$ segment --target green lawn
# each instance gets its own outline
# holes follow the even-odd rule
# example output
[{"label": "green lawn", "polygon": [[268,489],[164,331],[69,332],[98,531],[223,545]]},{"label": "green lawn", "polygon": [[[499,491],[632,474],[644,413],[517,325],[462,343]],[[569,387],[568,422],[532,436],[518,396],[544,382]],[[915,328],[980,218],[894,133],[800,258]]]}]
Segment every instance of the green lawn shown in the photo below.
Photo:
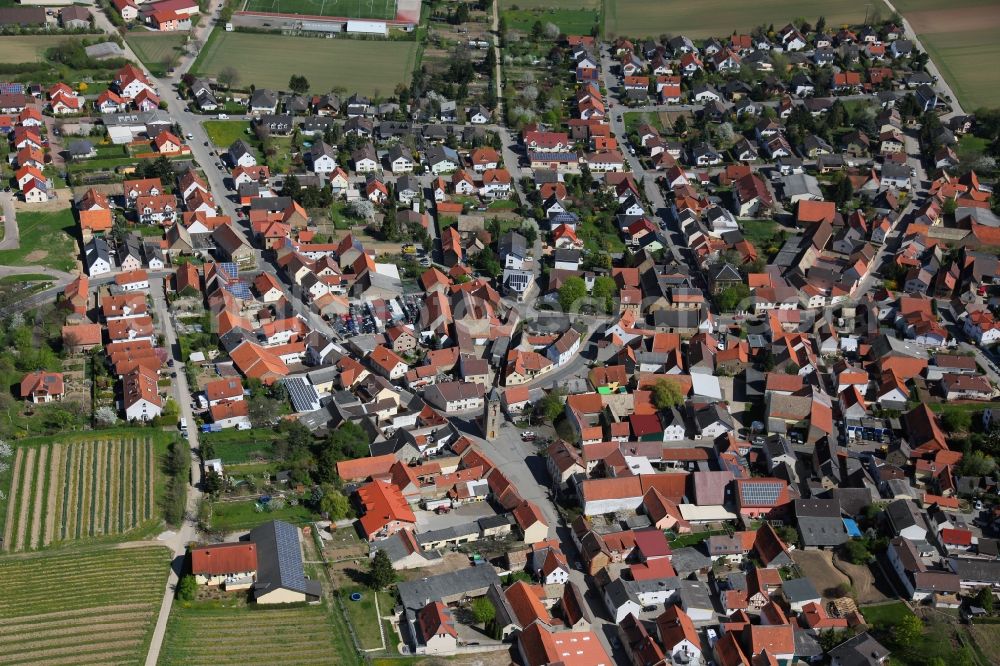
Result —
[{"label": "green lawn", "polygon": [[282,520],[295,524],[306,524],[315,518],[314,514],[308,509],[302,505],[293,506],[287,505],[281,510],[256,512],[255,508],[256,500],[240,500],[242,501],[217,502],[213,503],[212,530],[229,531],[249,529],[270,520]]},{"label": "green lawn", "polygon": [[41,281],[51,281],[53,277],[43,274],[28,273],[26,274],[8,275],[0,278],[0,283],[5,284]]},{"label": "green lawn", "polygon": [[41,62],[45,60],[44,55],[46,50],[64,41],[67,37],[63,36],[37,35],[4,35],[0,40],[0,62],[11,63]]},{"label": "green lawn", "polygon": [[583,9],[521,9],[517,10],[505,10],[503,14],[509,28],[529,33],[536,22],[540,22],[544,25],[550,23],[557,25],[563,34],[572,35],[589,34],[599,19],[599,12],[595,10]]},{"label": "green lawn", "polygon": [[396,15],[396,2],[392,0],[381,0],[370,2],[360,2],[360,0],[248,0],[245,11],[267,12],[310,15],[318,16],[356,18],[365,19],[394,19]]},{"label": "green lawn", "polygon": [[71,210],[67,209],[53,212],[18,212],[17,216],[20,238],[20,249],[0,251],[0,265],[19,266],[40,265],[68,272],[76,267],[78,250],[76,245],[77,223]]},{"label": "green lawn", "polygon": [[599,10],[601,7],[601,0],[503,0],[500,7],[504,10],[516,8],[521,9],[586,9]]},{"label": "green lawn", "polygon": [[210,449],[205,452],[207,458],[221,458],[224,464],[238,464],[252,462],[261,459],[269,460],[273,455],[274,443],[282,437],[270,429],[262,429],[238,430],[234,428],[215,433],[202,433],[199,440],[203,447]]},{"label": "green lawn", "polygon": [[[383,645],[379,628],[379,616],[375,609],[375,601],[376,593],[371,589],[357,585],[340,587],[341,597],[351,624],[363,650],[370,650],[381,649]],[[386,607],[387,595],[379,597],[381,615],[388,615],[387,610],[391,611],[391,606]],[[354,592],[362,594],[361,601],[351,601],[350,596]]]},{"label": "green lawn", "polygon": [[700,532],[682,535],[671,541],[670,546],[674,549],[697,545],[707,539],[711,536],[721,534],[725,534],[725,531],[719,530],[712,531]]},{"label": "green lawn", "polygon": [[648,123],[659,131],[663,130],[662,122],[658,113],[628,112],[623,115],[626,133],[630,133],[638,130],[639,126]]},{"label": "green lawn", "polygon": [[777,29],[798,16],[814,22],[818,16],[825,15],[828,26],[838,26],[842,23],[859,23],[863,21],[868,3],[864,0],[842,0],[836,3],[830,3],[823,0],[801,0],[791,3],[786,0],[759,0],[755,2],[734,2],[730,0],[701,0],[694,2],[651,0],[605,0],[605,35],[610,39],[618,36],[639,37],[657,36],[665,33],[675,35],[683,34],[691,38],[724,37],[735,31],[748,31],[756,26],[774,23]]},{"label": "green lawn", "polygon": [[774,220],[744,220],[740,222],[744,237],[748,240],[761,252],[771,245],[780,244],[781,236],[781,231],[778,225]]},{"label": "green lawn", "polygon": [[166,61],[172,54],[180,55],[187,40],[188,32],[167,32],[163,33],[143,30],[139,30],[126,33],[126,41],[142,62],[154,76],[164,76],[167,70]]},{"label": "green lawn", "polygon": [[417,43],[412,41],[375,41],[344,39],[325,39],[265,34],[226,32],[216,29],[192,67],[192,73],[216,77],[226,67],[236,67],[240,74],[239,86],[255,86],[287,91],[290,75],[299,74],[307,77],[313,93],[324,92],[338,86],[367,95],[390,95],[399,83],[409,83],[416,62]]},{"label": "green lawn", "polygon": [[897,623],[904,618],[913,614],[904,602],[893,602],[875,606],[862,607],[860,610],[867,623],[874,625],[877,624],[887,624],[892,625]]},{"label": "green lawn", "polygon": [[246,130],[250,129],[250,123],[246,121],[233,120],[233,121],[208,120],[202,123],[211,141],[218,147],[227,148],[237,140],[241,139],[250,144],[256,143],[256,138],[251,134],[247,134]]}]

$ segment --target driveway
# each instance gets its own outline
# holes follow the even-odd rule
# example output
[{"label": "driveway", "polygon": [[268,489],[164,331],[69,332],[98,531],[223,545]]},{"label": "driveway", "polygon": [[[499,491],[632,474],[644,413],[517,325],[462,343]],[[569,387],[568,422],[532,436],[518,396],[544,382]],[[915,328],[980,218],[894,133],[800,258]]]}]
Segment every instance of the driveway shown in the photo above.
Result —
[{"label": "driveway", "polygon": [[19,230],[16,220],[16,212],[13,193],[0,193],[0,212],[4,217],[4,236],[2,241],[0,241],[0,250],[18,249],[20,247],[19,240]]}]

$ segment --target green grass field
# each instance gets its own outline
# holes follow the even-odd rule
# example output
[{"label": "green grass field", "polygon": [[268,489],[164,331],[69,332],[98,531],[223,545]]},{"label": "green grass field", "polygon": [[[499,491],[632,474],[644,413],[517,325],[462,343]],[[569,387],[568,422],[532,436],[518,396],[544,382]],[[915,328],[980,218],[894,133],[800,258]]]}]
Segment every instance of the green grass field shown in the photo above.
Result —
[{"label": "green grass field", "polygon": [[77,223],[71,210],[67,209],[51,212],[39,212],[23,211],[16,213],[20,237],[20,247],[15,250],[0,250],[0,265],[20,266],[39,265],[70,272],[77,265],[76,258],[78,253],[76,245]]},{"label": "green grass field", "polygon": [[601,7],[601,0],[503,0],[501,3],[501,9],[506,10],[512,9],[516,6],[519,10],[550,9],[571,9],[575,10],[586,9],[599,10]]},{"label": "green grass field", "polygon": [[395,0],[247,0],[245,11],[284,13],[321,16],[369,19],[394,19],[396,15],[396,5]]},{"label": "green grass field", "polygon": [[138,664],[143,662],[169,570],[169,551],[163,547],[146,546],[134,548],[106,547],[0,559],[0,627],[1,663],[40,666],[118,664]]},{"label": "green grass field", "polygon": [[[951,10],[961,8],[971,7],[990,6],[995,4],[995,0],[959,0],[956,2],[950,2],[945,6],[936,0],[893,0],[893,4],[899,12],[905,14],[916,11],[933,10],[939,10],[946,9]],[[888,15],[883,12],[886,17]]]},{"label": "green grass field", "polygon": [[126,41],[146,67],[156,76],[162,76],[166,71],[165,61],[172,53],[180,55],[188,36],[188,32],[168,32],[164,33],[148,31],[133,31],[126,33]]},{"label": "green grass field", "polygon": [[209,120],[202,123],[209,138],[216,146],[220,147],[227,148],[237,140],[241,139],[251,144],[256,142],[256,137],[246,132],[250,127],[250,123],[246,121],[229,121]]},{"label": "green grass field", "polygon": [[735,2],[724,0],[605,0],[605,31],[608,38],[619,36],[638,37],[657,36],[664,33],[699,38],[712,36],[723,37],[736,31],[747,31],[759,25],[774,23],[777,28],[797,17],[804,17],[809,21],[814,21],[821,15],[825,15],[828,27],[847,22],[860,22],[864,20],[867,2],[863,0],[846,0],[833,4],[819,0],[803,0],[793,3],[782,0],[759,0],[755,2]]},{"label": "green grass field", "polygon": [[216,77],[225,67],[236,67],[241,74],[240,84],[246,86],[252,83],[259,87],[286,90],[291,74],[305,75],[313,92],[318,93],[337,87],[367,95],[391,94],[399,83],[409,83],[417,52],[417,43],[408,41],[375,41],[323,39],[265,34],[227,32],[215,30],[193,67],[198,74]]},{"label": "green grass field", "polygon": [[[305,665],[316,664],[358,664],[359,660],[351,645],[342,621],[331,616],[339,611],[330,611],[323,605],[292,608],[213,608],[175,605],[170,617],[159,666],[197,664],[267,665],[276,663]],[[272,649],[261,649],[268,645],[280,646],[280,655]]]},{"label": "green grass field", "polygon": [[509,28],[529,33],[537,20],[543,24],[552,23],[558,26],[563,34],[572,35],[589,34],[599,19],[599,12],[595,10],[579,9],[545,9],[527,10],[522,9],[518,10],[507,10],[502,13]]},{"label": "green grass field", "polygon": [[0,62],[13,63],[40,62],[44,60],[44,54],[46,50],[64,41],[67,37],[63,36],[35,35],[5,35],[0,41]]},{"label": "green grass field", "polygon": [[141,527],[159,525],[158,496],[158,460],[162,452],[148,436],[137,434],[109,434],[104,436],[46,438],[18,446],[12,461],[8,488],[4,488],[6,501],[1,503],[3,526],[3,549],[8,552],[36,549],[60,542],[123,534]]},{"label": "green grass field", "polygon": [[903,602],[893,602],[876,606],[861,607],[860,611],[868,624],[879,624],[879,623],[892,625],[897,623],[904,618],[913,614]]},{"label": "green grass field", "polygon": [[948,81],[966,112],[971,112],[980,107],[1000,107],[1000,75],[995,67],[984,67],[981,63],[996,62],[1000,56],[1000,45],[995,28],[971,31],[948,32],[920,34],[921,41],[944,78]]},{"label": "green grass field", "polygon": [[299,525],[307,523],[316,517],[311,511],[301,504],[295,506],[287,505],[282,509],[267,512],[265,511],[257,512],[255,508],[256,500],[246,500],[214,503],[211,523],[213,530],[228,531],[250,529],[270,520],[283,520],[290,523]]}]

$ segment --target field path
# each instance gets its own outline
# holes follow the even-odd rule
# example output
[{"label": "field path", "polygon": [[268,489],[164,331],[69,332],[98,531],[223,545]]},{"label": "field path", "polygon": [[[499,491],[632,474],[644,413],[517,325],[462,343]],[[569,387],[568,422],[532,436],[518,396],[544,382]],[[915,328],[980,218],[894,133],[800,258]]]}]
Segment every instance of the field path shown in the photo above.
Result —
[{"label": "field path", "polygon": [[62,484],[60,483],[63,459],[62,444],[57,442],[53,444],[50,456],[49,475],[49,482],[46,502],[45,527],[42,539],[42,546],[50,545],[54,535],[58,509],[58,499],[61,494]]},{"label": "field path", "polygon": [[47,459],[49,451],[49,445],[44,445],[39,448],[37,465],[38,473],[38,478],[34,490],[34,503],[33,501],[34,514],[31,527],[30,548],[35,549],[39,546],[45,512],[44,511],[47,500],[45,495],[46,485],[45,481],[47,477]]},{"label": "field path", "polygon": [[31,484],[34,476],[35,466],[36,449],[30,447],[26,453],[24,472],[22,476],[19,518],[18,520],[15,549],[21,551],[24,547],[28,521],[31,495]]},{"label": "field path", "polygon": [[17,481],[21,473],[23,464],[23,448],[18,448],[16,452],[11,485],[8,501],[5,521],[3,541],[3,550],[8,551],[11,549],[13,528],[17,495],[16,491]]}]

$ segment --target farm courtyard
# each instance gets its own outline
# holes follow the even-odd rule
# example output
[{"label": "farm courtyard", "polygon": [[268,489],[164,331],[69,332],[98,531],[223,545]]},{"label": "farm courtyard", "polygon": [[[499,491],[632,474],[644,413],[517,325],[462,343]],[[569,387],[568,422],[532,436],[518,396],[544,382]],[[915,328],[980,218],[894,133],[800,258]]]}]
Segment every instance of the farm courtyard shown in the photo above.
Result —
[{"label": "farm courtyard", "polygon": [[[399,83],[408,83],[415,66],[417,43],[409,41],[371,41],[328,39],[261,34],[214,31],[194,66],[197,74],[216,77],[229,66],[239,71],[243,83],[280,90],[287,89],[290,75],[305,75],[314,91],[330,90],[337,87],[367,95],[391,94]],[[362,66],[349,66],[353,62]]]}]

